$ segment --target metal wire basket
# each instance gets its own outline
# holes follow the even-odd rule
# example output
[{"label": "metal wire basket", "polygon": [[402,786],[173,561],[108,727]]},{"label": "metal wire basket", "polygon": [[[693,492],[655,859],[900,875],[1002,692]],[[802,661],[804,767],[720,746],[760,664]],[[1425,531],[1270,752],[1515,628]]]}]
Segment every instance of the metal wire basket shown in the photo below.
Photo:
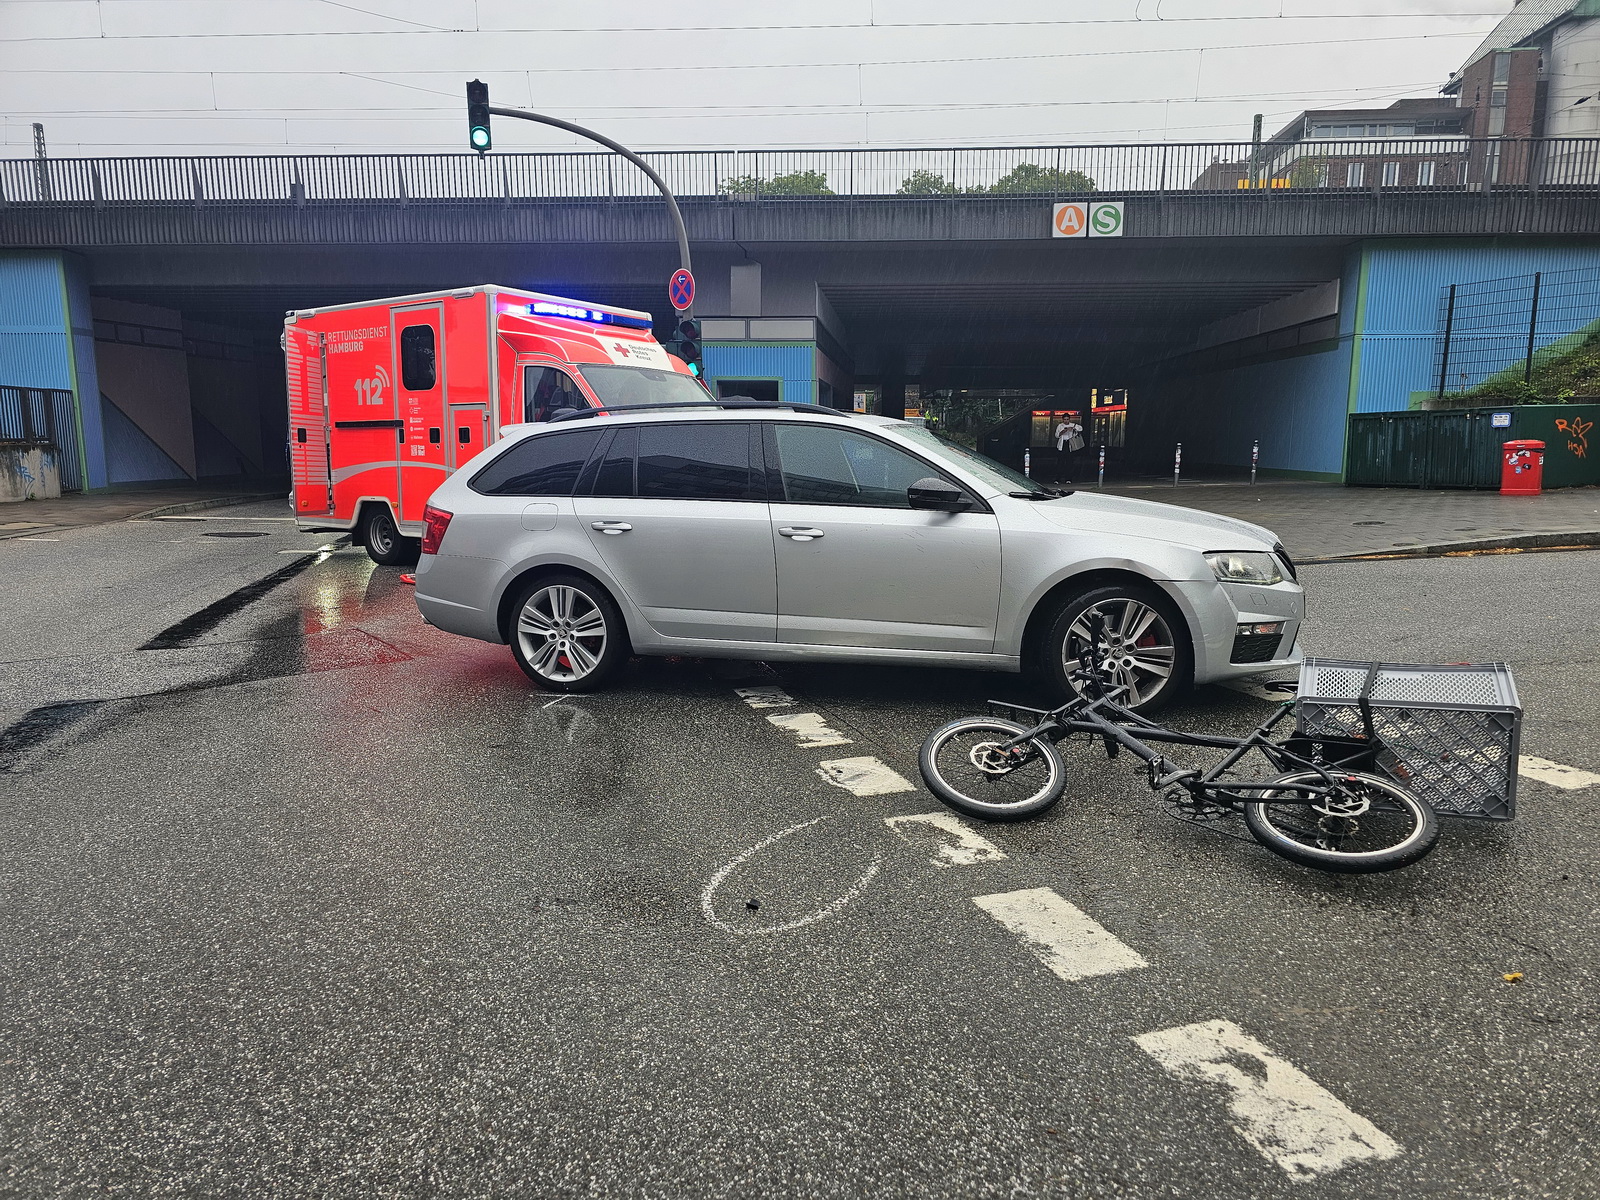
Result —
[{"label": "metal wire basket", "polygon": [[1376,766],[1443,815],[1502,820],[1514,817],[1522,710],[1511,672],[1504,663],[1452,666],[1362,662],[1309,658],[1302,663],[1297,702],[1297,732],[1305,736],[1364,737],[1379,743]]}]

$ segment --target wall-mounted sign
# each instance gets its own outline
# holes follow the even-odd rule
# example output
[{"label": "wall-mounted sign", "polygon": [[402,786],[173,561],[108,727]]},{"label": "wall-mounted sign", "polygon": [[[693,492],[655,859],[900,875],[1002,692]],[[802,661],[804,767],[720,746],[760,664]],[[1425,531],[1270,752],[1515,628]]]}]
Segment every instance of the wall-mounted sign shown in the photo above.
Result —
[{"label": "wall-mounted sign", "polygon": [[1124,219],[1124,201],[1093,201],[1089,202],[1062,202],[1054,204],[1052,212],[1052,237],[1119,237],[1123,235]]},{"label": "wall-mounted sign", "polygon": [[868,393],[864,391],[856,391],[853,395],[853,411],[857,413],[866,413],[868,410]]},{"label": "wall-mounted sign", "polygon": [[1491,414],[1491,428],[1509,428],[1511,424],[1511,413],[1507,412],[1496,412]]},{"label": "wall-mounted sign", "polygon": [[1087,231],[1089,237],[1122,237],[1124,221],[1124,204],[1119,201],[1098,201],[1090,204],[1088,214]]},{"label": "wall-mounted sign", "polygon": [[1088,210],[1082,202],[1063,202],[1054,204],[1052,218],[1052,237],[1074,237],[1085,236],[1088,228]]}]

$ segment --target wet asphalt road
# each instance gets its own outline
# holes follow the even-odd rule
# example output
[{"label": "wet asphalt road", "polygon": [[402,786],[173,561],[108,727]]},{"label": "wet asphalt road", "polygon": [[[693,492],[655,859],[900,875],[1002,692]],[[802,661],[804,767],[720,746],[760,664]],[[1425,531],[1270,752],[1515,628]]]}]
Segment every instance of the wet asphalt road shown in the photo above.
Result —
[{"label": "wet asphalt road", "polygon": [[[1038,821],[980,830],[1006,858],[949,868],[887,829],[884,818],[938,809],[925,791],[857,798],[817,777],[821,760],[871,754],[915,782],[915,749],[929,729],[993,696],[1028,700],[1022,680],[957,672],[688,662],[638,662],[612,691],[573,699],[534,693],[503,648],[463,642],[422,626],[396,572],[282,522],[266,504],[198,520],[125,523],[0,544],[0,996],[0,1190],[9,1195],[1093,1196],[1588,1197],[1600,1194],[1597,789],[1565,791],[1525,779],[1512,825],[1450,824],[1432,857],[1397,875],[1335,879],[1167,819],[1132,766],[1073,750],[1071,797]],[[1511,661],[1528,711],[1524,752],[1600,771],[1600,553],[1347,564],[1309,568],[1313,651],[1356,658]],[[1404,1153],[1296,1183],[1241,1138],[1220,1092],[1166,1075],[1130,1038],[1216,1017],[1235,1022],[1403,1145]],[[1143,956],[1146,968],[1067,984],[1049,972],[971,898],[1048,886]],[[756,684],[781,685],[854,743],[807,751],[732,692]],[[1172,720],[1240,730],[1268,710],[1240,693],[1208,688]],[[303,567],[245,603],[223,602],[254,580]],[[708,884],[741,854],[793,826],[796,831]],[[791,926],[850,896],[830,917]]]}]

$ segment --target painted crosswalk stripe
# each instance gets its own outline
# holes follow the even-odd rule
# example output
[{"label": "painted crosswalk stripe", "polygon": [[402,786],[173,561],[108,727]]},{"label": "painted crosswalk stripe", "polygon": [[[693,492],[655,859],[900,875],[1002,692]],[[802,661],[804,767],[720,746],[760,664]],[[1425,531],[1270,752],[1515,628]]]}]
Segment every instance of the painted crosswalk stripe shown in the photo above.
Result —
[{"label": "painted crosswalk stripe", "polygon": [[759,709],[785,707],[795,704],[795,700],[780,688],[775,686],[758,686],[733,689],[751,708]]},{"label": "painted crosswalk stripe", "polygon": [[1002,860],[1008,856],[999,847],[977,833],[952,813],[937,811],[885,818],[885,824],[909,844],[922,846],[933,850],[932,862],[943,867],[972,865]]},{"label": "painted crosswalk stripe", "polygon": [[853,740],[827,725],[821,715],[816,713],[803,713],[784,715],[769,715],[766,719],[776,727],[796,734],[800,748],[816,748],[852,744]]},{"label": "painted crosswalk stripe", "polygon": [[1242,1138],[1296,1181],[1307,1181],[1361,1161],[1391,1159],[1403,1153],[1403,1147],[1304,1073],[1227,1020],[1212,1020],[1135,1036],[1132,1040],[1175,1078],[1218,1086],[1226,1091],[1230,1122]]},{"label": "painted crosswalk stripe", "polygon": [[827,782],[859,796],[872,796],[914,791],[914,785],[876,758],[866,756],[821,762],[816,773]]},{"label": "painted crosswalk stripe", "polygon": [[1569,790],[1576,790],[1600,784],[1600,775],[1534,756],[1520,755],[1518,769],[1518,775]]},{"label": "painted crosswalk stripe", "polygon": [[1144,958],[1050,888],[1038,888],[974,897],[974,902],[1020,939],[1039,961],[1064,981],[1069,982],[1148,966]]}]

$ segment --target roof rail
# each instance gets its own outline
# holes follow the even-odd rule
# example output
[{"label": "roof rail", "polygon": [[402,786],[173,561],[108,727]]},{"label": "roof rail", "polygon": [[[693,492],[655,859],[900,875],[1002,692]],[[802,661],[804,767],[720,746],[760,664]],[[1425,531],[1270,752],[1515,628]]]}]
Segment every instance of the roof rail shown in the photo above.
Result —
[{"label": "roof rail", "polygon": [[825,406],[810,403],[766,401],[743,397],[726,397],[715,401],[606,406],[566,410],[551,416],[550,422],[584,419],[603,414],[621,414],[634,412],[691,409],[745,410],[776,410],[814,413],[848,419],[851,414]]}]

